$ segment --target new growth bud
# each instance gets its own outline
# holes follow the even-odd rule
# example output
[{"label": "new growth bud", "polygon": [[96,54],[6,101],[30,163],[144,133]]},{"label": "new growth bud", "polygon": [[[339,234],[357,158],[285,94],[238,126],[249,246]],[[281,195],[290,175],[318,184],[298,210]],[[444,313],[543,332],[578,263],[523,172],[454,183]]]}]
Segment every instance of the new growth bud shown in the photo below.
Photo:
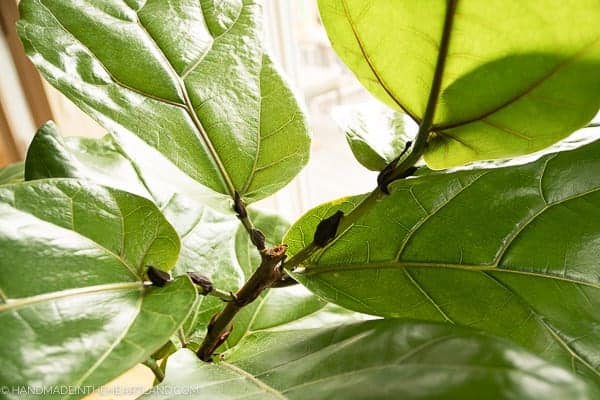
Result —
[{"label": "new growth bud", "polygon": [[163,287],[171,280],[170,273],[157,269],[149,264],[147,272],[147,276],[154,286]]},{"label": "new growth bud", "polygon": [[254,245],[259,249],[257,250],[261,250],[265,249],[265,236],[260,230],[256,229],[252,229],[251,234],[251,240]]},{"label": "new growth bud", "polygon": [[200,274],[196,272],[187,272],[187,274],[195,285],[196,285],[202,289],[202,293],[201,294],[205,295],[210,293],[214,290],[213,285],[210,279],[205,276]]},{"label": "new growth bud", "polygon": [[314,244],[319,247],[323,247],[335,238],[339,224],[344,214],[341,210],[337,210],[335,214],[321,221],[317,226],[314,237]]}]

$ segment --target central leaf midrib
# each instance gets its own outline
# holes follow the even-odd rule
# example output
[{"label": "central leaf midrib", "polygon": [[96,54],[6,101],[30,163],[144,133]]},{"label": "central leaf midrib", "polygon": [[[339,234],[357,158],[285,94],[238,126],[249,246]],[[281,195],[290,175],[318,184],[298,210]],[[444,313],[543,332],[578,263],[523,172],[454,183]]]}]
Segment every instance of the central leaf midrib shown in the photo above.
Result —
[{"label": "central leaf midrib", "polygon": [[83,43],[78,37],[65,27],[57,16],[40,0],[40,4],[64,31],[68,34],[92,55],[99,63],[115,84],[140,95],[171,106],[183,108],[191,119],[196,131],[197,136],[205,146],[227,190],[229,195],[234,196],[235,188],[230,176],[212,143],[212,142],[195,112],[184,82],[178,74],[164,52],[160,47],[141,22],[138,17],[136,23],[145,33],[166,63],[171,71],[171,76],[177,83],[179,93],[185,102],[182,103],[176,102],[144,92],[144,91],[130,86],[117,79],[114,75],[90,48]]},{"label": "central leaf midrib", "polygon": [[134,289],[142,290],[144,287],[143,281],[137,281],[133,282],[125,282],[97,285],[85,287],[65,289],[65,290],[50,292],[26,297],[16,298],[8,298],[7,302],[3,304],[0,304],[0,312],[11,311],[21,308],[43,303],[50,302],[71,297],[86,295],[96,293],[106,293],[116,291],[124,291]]},{"label": "central leaf midrib", "polygon": [[[321,274],[329,271],[407,267],[422,267],[455,268],[472,271],[490,271],[509,272],[562,280],[593,287],[600,288],[600,284],[595,284],[591,282],[578,281],[552,274],[545,274],[500,267],[500,265],[509,248],[517,237],[535,220],[541,215],[556,206],[574,200],[582,198],[590,194],[598,192],[600,188],[594,188],[584,192],[576,193],[548,204],[542,194],[544,205],[513,232],[508,235],[508,240],[498,249],[496,254],[489,264],[484,263],[474,264],[443,262],[400,261],[404,245],[395,260],[391,260],[371,263],[339,264],[319,264],[318,262],[325,253],[321,253],[311,264],[304,265],[306,271],[302,274],[307,276]],[[421,228],[423,222],[435,216],[437,212],[455,199],[457,195],[463,193],[474,183],[491,171],[487,170],[463,188],[454,196],[434,210],[421,221],[414,226]],[[404,244],[414,237],[416,230],[412,229],[403,242]],[[548,161],[556,157],[556,154],[550,155]],[[548,162],[545,162],[543,171],[545,172]],[[541,185],[543,173],[538,179]]]},{"label": "central leaf midrib", "polygon": [[[496,106],[491,109],[473,117],[464,119],[459,121],[432,125],[431,131],[436,132],[464,126],[484,119],[489,116],[494,114],[511,105],[527,95],[561,70],[582,56],[598,42],[599,38],[597,37],[589,43],[585,45],[578,51],[561,62],[554,68],[520,92],[506,101]],[[382,88],[392,101],[396,104],[408,115],[419,124],[421,119],[407,109],[406,105],[401,102],[387,84],[380,73],[375,66],[364,44],[351,14],[348,8],[347,0],[341,0],[346,18],[351,29],[357,44],[369,68]]]},{"label": "central leaf midrib", "polygon": [[[140,20],[136,10],[136,23],[144,32],[151,41],[153,45],[169,67],[172,77],[177,83],[180,93],[183,97],[184,101],[184,109],[188,114],[196,128],[198,136],[205,145],[218,170],[223,181],[230,196],[234,196],[236,189],[230,176],[204,127],[197,114],[196,114],[184,81],[181,76],[177,74],[176,70],[163,50],[159,45]],[[211,49],[206,49],[206,55]],[[189,70],[188,74],[192,72],[194,70]],[[241,9],[240,13],[244,12]]]},{"label": "central leaf midrib", "polygon": [[600,283],[596,283],[576,280],[557,275],[513,269],[501,268],[491,265],[458,264],[439,262],[422,262],[400,261],[387,261],[383,262],[346,264],[309,264],[305,265],[305,271],[299,274],[302,276],[316,276],[332,272],[359,270],[395,269],[408,268],[429,268],[462,270],[466,272],[479,272],[504,273],[531,276],[546,279],[552,279],[569,283],[591,287],[596,289],[600,289]]}]

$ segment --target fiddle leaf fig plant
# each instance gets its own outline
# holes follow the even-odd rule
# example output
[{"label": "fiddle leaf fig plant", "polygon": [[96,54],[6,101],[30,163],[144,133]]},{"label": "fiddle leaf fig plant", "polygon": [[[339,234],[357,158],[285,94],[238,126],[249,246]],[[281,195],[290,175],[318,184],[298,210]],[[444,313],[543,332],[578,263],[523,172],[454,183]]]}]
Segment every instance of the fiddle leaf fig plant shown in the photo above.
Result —
[{"label": "fiddle leaf fig plant", "polygon": [[425,4],[417,1],[402,1],[395,5],[387,1],[369,2],[362,0],[319,0],[321,16],[334,48],[369,91],[386,104],[411,116],[428,135],[423,155],[431,168],[440,169],[464,164],[471,161],[522,155],[547,147],[584,125],[597,113],[600,89],[598,75],[600,53],[599,30],[595,22],[600,14],[597,2],[593,0],[559,2],[555,0],[527,1],[510,4],[501,0],[481,2],[470,0],[436,1]]},{"label": "fiddle leaf fig plant", "polygon": [[[293,179],[308,161],[310,135],[302,105],[264,48],[262,7],[258,0],[21,0],[18,30],[26,52],[45,78],[108,131],[103,138],[63,137],[52,121],[40,127],[30,144],[25,162],[0,169],[0,394],[1,398],[80,399],[141,363],[157,377],[139,395],[141,399],[201,398],[311,399],[316,398],[380,399],[597,399],[600,395],[600,143],[596,123],[589,124],[600,106],[600,8],[594,0],[512,2],[464,0],[408,1],[318,0],[319,11],[333,47],[362,84],[384,104],[342,108],[335,112],[357,161],[379,174],[370,193],[333,200],[312,209],[294,223],[249,205],[276,192]],[[404,126],[408,118],[418,126],[414,134]]]}]

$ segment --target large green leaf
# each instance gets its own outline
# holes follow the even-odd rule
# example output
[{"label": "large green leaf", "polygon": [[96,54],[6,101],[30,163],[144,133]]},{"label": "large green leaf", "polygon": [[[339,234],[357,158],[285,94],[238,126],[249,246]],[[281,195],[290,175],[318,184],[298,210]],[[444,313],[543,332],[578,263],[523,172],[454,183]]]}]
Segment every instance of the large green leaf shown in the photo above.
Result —
[{"label": "large green leaf", "polygon": [[592,399],[592,392],[567,371],[552,365],[508,342],[463,329],[441,324],[379,320],[333,328],[256,333],[246,338],[234,351],[226,353],[224,361],[208,364],[201,361],[190,351],[182,349],[169,359],[165,381],[141,399],[195,399],[199,396],[216,399],[340,399],[481,399],[483,395],[487,399]]},{"label": "large green leaf", "polygon": [[[186,190],[176,184],[166,188],[160,172],[150,166],[144,154],[128,155],[111,136],[95,139],[72,137],[63,139],[54,124],[47,124],[38,130],[28,150],[26,165],[26,179],[36,179],[54,177],[69,177],[90,180],[108,186],[130,191],[150,199],[160,206],[163,214],[176,230],[181,240],[181,251],[173,272],[176,275],[182,275],[189,271],[199,272],[210,278],[215,286],[223,290],[232,291],[239,289],[260,263],[260,256],[237,218],[230,214],[226,215],[201,205],[180,193]],[[226,345],[233,346],[245,335],[255,330],[278,325],[304,317],[321,309],[326,304],[304,289],[297,287],[281,289],[263,295],[260,299],[244,308],[235,319],[235,328]],[[212,315],[223,307],[222,301],[211,297],[199,297],[193,313],[183,327],[183,333],[190,341],[200,341],[206,331],[206,326]],[[270,245],[280,243],[289,224],[278,216],[250,209],[250,215],[256,226],[264,232]]]},{"label": "large green leaf", "polygon": [[16,183],[24,180],[24,162],[17,162],[4,167],[0,169],[0,185],[5,184]]},{"label": "large green leaf", "polygon": [[262,9],[254,0],[228,0],[216,6],[209,1],[179,0],[121,1],[22,0],[20,4],[21,19],[18,30],[27,52],[45,77],[75,103],[125,142],[133,133],[161,153],[185,174],[217,192],[231,195],[235,189],[249,201],[263,198],[284,186],[302,167],[308,159],[309,140],[304,116],[293,94],[276,70],[262,46]]},{"label": "large green leaf", "polygon": [[[328,300],[354,310],[389,317],[434,320],[476,327],[509,338],[548,359],[559,362],[600,382],[600,287],[599,283],[600,199],[600,140],[578,149],[547,155],[530,164],[502,168],[431,174],[422,177],[400,181],[393,186],[392,194],[377,201],[333,242],[303,262],[305,271],[296,275],[311,290]],[[365,195],[347,198],[320,206],[309,212],[295,224],[285,238],[291,257],[309,242],[318,222],[338,209],[348,211],[365,199]]]},{"label": "large green leaf", "polygon": [[[123,192],[72,179],[47,179],[0,187],[0,326],[0,339],[4,345],[0,351],[0,385],[7,387],[48,387],[52,385],[100,385],[116,377],[160,348],[184,321],[195,302],[196,292],[188,278],[182,277],[162,288],[145,286],[143,275],[148,264],[168,271],[175,265],[180,245],[176,233],[153,204],[148,200]],[[7,397],[22,398],[18,393],[8,392]]]},{"label": "large green leaf", "polygon": [[548,146],[584,125],[595,115],[600,105],[600,16],[597,0],[544,0],[519,2],[464,0],[422,2],[418,1],[319,0],[321,16],[335,50],[368,90],[393,108],[405,111],[419,123],[424,115],[440,50],[446,9],[450,4],[450,40],[441,81],[441,89],[433,121],[433,135],[424,155],[428,165],[436,169],[459,165],[476,160],[500,158],[530,153]]},{"label": "large green leaf", "polygon": [[[28,149],[26,160],[25,179],[31,180],[55,177],[67,177],[90,180],[95,183],[119,189],[148,198],[163,210],[167,207],[179,208],[177,204],[181,197],[185,197],[198,208],[207,203],[224,212],[231,213],[231,200],[224,196],[220,198],[207,197],[205,189],[196,182],[189,180],[182,180],[172,175],[173,171],[165,161],[163,157],[156,154],[148,146],[135,142],[129,143],[126,147],[109,134],[99,139],[80,137],[62,137],[56,125],[52,122],[48,122],[38,129]],[[178,229],[178,221],[169,221]]]}]

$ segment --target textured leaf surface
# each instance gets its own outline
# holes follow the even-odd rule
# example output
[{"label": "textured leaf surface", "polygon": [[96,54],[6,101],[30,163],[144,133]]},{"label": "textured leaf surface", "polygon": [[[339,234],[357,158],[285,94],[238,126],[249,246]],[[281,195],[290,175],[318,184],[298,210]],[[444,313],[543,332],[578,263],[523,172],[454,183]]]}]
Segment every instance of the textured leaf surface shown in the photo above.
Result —
[{"label": "textured leaf surface", "polygon": [[[167,270],[174,266],[180,246],[176,233],[152,203],[145,199],[126,193],[71,179],[53,179],[1,186],[0,191],[0,308],[1,341],[5,344],[0,351],[0,384],[5,386],[98,385],[111,380],[146,358],[160,347],[184,321],[195,301],[196,293],[189,279],[182,277],[162,288],[145,287],[143,277],[147,264]],[[22,398],[13,392],[13,398]]]},{"label": "textured leaf surface", "polygon": [[195,204],[207,204],[218,207],[219,210],[231,213],[230,200],[227,196],[216,198],[207,194],[201,185],[191,180],[179,179],[163,158],[146,145],[132,140],[119,141],[109,134],[99,139],[80,137],[63,137],[54,122],[48,122],[37,131],[29,147],[26,158],[25,179],[31,180],[55,177],[67,177],[90,180],[95,183],[123,190],[150,199],[163,210],[183,197]]},{"label": "textured leaf surface", "polygon": [[[296,276],[311,290],[328,300],[354,310],[389,317],[412,318],[441,321],[475,327],[509,338],[548,359],[559,362],[600,382],[600,319],[597,311],[600,306],[600,270],[598,266],[600,231],[600,141],[574,150],[547,155],[533,163],[513,167],[432,174],[423,177],[401,181],[393,186],[393,193],[379,201],[331,244],[304,262],[305,272]],[[340,208],[349,211],[365,197],[357,196],[320,206],[306,214],[290,231],[284,240],[290,244],[290,257],[308,244],[317,223]]]},{"label": "textured leaf surface", "polygon": [[[452,16],[452,27],[439,98],[433,122],[434,135],[424,155],[428,165],[437,169],[460,165],[471,161],[506,157],[530,153],[554,143],[585,124],[596,114],[600,104],[600,29],[596,21],[600,20],[600,9],[596,0],[548,0],[529,2],[458,0]],[[335,50],[370,92],[395,109],[403,110],[419,122],[424,114],[438,56],[447,4],[452,2],[440,1],[431,2],[348,0],[319,0],[322,19]]]},{"label": "textured leaf surface", "polygon": [[370,102],[357,105],[348,105],[336,107],[333,111],[333,117],[344,132],[348,143],[355,157],[362,165],[371,170],[378,171],[383,170],[387,164],[399,156],[409,139],[404,130],[404,114],[393,110],[377,102]]},{"label": "textured leaf surface", "polygon": [[[321,399],[382,399],[399,398],[422,399],[480,399],[483,392],[488,399],[588,399],[592,395],[574,376],[507,342],[463,329],[440,324],[379,320],[333,328],[276,332],[260,332],[249,336],[233,351],[226,354],[224,361],[208,364],[201,361],[189,350],[180,350],[169,359],[165,381],[156,388],[155,393],[146,394],[142,399],[193,399],[203,396],[218,399],[314,399],[316,395]],[[190,394],[173,396],[177,388],[189,389]]]},{"label": "textured leaf surface", "polygon": [[[117,142],[109,136],[99,139],[75,138],[62,138],[53,124],[47,124],[38,131],[29,149],[27,159],[27,180],[51,177],[70,177],[90,180],[109,186],[131,191],[152,200],[158,205],[166,218],[173,226],[181,239],[181,250],[173,274],[182,275],[189,271],[199,272],[210,278],[217,288],[228,291],[237,291],[260,263],[260,257],[236,217],[224,214],[198,204],[182,193],[186,189],[174,184],[168,189],[160,185],[164,180],[159,171],[151,167],[145,155],[137,153],[133,156],[124,152]],[[297,287],[276,290],[244,308],[236,318],[234,330],[226,345],[234,346],[240,338],[252,331],[283,324],[313,313],[325,306],[325,302],[317,298],[305,289]],[[199,341],[206,331],[206,325],[214,313],[224,307],[221,301],[212,297],[199,297],[193,313],[184,325],[184,333],[191,341]],[[250,209],[252,220],[266,235],[270,244],[280,243],[289,224],[278,216]]]},{"label": "textured leaf surface", "polygon": [[16,183],[24,180],[24,162],[18,162],[18,163],[14,163],[6,166],[0,169],[0,185],[5,184]]},{"label": "textured leaf surface", "polygon": [[25,0],[20,3],[21,20],[18,29],[27,52],[44,76],[76,104],[123,140],[132,133],[157,150],[188,176],[219,193],[230,194],[236,189],[249,201],[265,197],[282,187],[300,170],[308,158],[309,140],[304,117],[294,96],[262,49],[262,8],[252,0],[229,0],[216,5],[208,1],[176,0],[125,1],[119,0],[73,2],[69,0]]}]

